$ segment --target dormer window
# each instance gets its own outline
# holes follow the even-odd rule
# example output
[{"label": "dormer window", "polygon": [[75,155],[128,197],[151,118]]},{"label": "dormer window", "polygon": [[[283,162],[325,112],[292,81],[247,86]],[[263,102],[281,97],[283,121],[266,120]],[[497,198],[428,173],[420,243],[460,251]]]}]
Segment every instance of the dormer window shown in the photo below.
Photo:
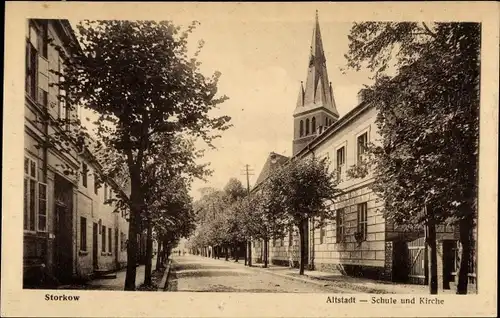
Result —
[{"label": "dormer window", "polygon": [[314,134],[316,131],[316,120],[314,116],[312,119],[312,127],[311,132]]},{"label": "dormer window", "polygon": [[299,135],[301,138],[304,134],[304,124],[303,120],[300,120],[300,128]]},{"label": "dormer window", "polygon": [[305,134],[306,136],[309,135],[309,131],[310,133],[309,128],[309,122],[310,124],[309,119],[306,119],[306,129]]}]

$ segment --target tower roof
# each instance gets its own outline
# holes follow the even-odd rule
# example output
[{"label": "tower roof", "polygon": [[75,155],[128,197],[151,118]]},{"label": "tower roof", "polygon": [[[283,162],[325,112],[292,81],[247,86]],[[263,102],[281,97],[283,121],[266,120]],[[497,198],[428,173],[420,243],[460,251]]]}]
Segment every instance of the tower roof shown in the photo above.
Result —
[{"label": "tower roof", "polygon": [[326,60],[324,52],[318,16],[318,12],[316,10],[316,15],[315,24],[313,30],[307,77],[305,88],[301,88],[296,108],[294,114],[300,113],[314,109],[323,107],[330,111],[334,115],[339,116],[328,77],[326,65]]}]

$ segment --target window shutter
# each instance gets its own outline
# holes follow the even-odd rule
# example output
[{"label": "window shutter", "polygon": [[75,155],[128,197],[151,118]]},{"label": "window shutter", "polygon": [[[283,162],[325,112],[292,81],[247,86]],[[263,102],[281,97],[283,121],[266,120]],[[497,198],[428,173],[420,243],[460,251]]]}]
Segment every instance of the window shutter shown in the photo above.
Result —
[{"label": "window shutter", "polygon": [[33,25],[30,25],[29,30],[29,37],[30,41],[34,48],[37,48],[38,46],[38,33],[36,29]]},{"label": "window shutter", "polygon": [[38,102],[43,105],[47,107],[47,100],[49,84],[48,73],[48,61],[44,58],[39,55],[38,56]]},{"label": "window shutter", "polygon": [[47,231],[47,222],[48,202],[48,197],[47,184],[41,183],[39,183],[38,194],[38,231],[43,232]]}]

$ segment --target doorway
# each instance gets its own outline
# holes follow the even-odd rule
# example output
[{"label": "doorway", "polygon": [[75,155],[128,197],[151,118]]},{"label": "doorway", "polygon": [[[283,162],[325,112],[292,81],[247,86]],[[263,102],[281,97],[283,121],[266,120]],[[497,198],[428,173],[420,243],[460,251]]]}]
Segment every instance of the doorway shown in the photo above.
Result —
[{"label": "doorway", "polygon": [[56,204],[55,211],[55,231],[54,246],[55,254],[54,252],[55,260],[54,262],[55,266],[55,275],[61,283],[67,283],[71,279],[72,271],[72,250],[71,227],[71,216],[67,206]]},{"label": "doorway", "polygon": [[55,199],[54,216],[54,274],[60,283],[67,283],[71,280],[73,272],[73,241],[72,237],[73,233],[73,185],[68,181],[62,177],[56,175],[54,182],[54,195]]}]

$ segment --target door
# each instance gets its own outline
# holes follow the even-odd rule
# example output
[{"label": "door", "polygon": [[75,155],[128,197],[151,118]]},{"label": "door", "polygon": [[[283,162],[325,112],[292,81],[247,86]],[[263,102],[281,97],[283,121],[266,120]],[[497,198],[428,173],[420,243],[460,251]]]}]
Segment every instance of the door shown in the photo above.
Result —
[{"label": "door", "polygon": [[93,232],[92,255],[93,265],[93,269],[96,270],[98,269],[98,224],[94,222],[93,225]]},{"label": "door", "polygon": [[72,250],[71,221],[69,207],[57,204],[55,205],[55,229],[54,248],[55,252],[54,255],[55,275],[60,283],[66,283],[70,281],[72,273]]},{"label": "door", "polygon": [[115,251],[114,256],[115,254],[115,259],[116,269],[120,268],[119,267],[119,253],[118,255],[119,248],[118,243],[119,245],[119,235],[118,230],[119,229],[115,228],[114,242],[115,244],[114,249]]},{"label": "door", "polygon": [[443,260],[443,268],[442,266],[443,274],[442,272],[443,278],[443,289],[450,289],[450,282],[454,282],[455,262],[455,250],[457,241],[453,240],[445,240],[442,242],[443,246],[443,252],[442,256]]},{"label": "door", "polygon": [[426,253],[425,242],[425,238],[421,237],[413,241],[408,244],[409,277],[411,282],[423,284],[426,279],[426,271],[427,263],[425,255]]}]

